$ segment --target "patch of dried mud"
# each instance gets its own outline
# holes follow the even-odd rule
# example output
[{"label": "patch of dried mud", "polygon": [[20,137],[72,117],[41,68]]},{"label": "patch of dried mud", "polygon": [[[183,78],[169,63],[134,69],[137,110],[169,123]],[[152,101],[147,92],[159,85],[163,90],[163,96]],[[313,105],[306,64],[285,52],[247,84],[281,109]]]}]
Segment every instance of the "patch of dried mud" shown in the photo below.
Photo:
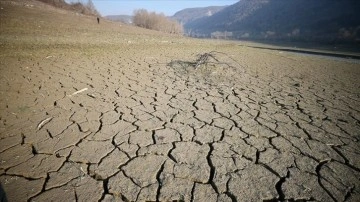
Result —
[{"label": "patch of dried mud", "polygon": [[[266,50],[261,50],[240,46],[233,42],[198,40],[149,35],[120,35],[135,43],[123,43],[123,39],[114,38],[107,46],[104,41],[90,41],[100,36],[91,31],[94,36],[86,37],[72,45],[76,50],[51,47],[37,50],[27,46],[20,53],[12,55],[1,50],[0,109],[0,180],[9,201],[47,201],[59,199],[86,201],[167,201],[171,200],[194,201],[269,201],[299,200],[338,201],[358,201],[360,197],[360,164],[359,160],[360,102],[359,82],[360,70],[358,64]],[[224,53],[237,62],[233,62],[222,56],[218,60],[231,64],[232,68],[219,65],[195,69],[191,67],[168,66],[173,61],[195,61],[198,55],[215,50]],[[5,46],[7,51],[19,51],[15,47]],[[105,38],[114,36],[117,32],[111,32]],[[2,32],[2,39],[10,36]],[[42,45],[37,44],[30,41],[36,48]]]}]

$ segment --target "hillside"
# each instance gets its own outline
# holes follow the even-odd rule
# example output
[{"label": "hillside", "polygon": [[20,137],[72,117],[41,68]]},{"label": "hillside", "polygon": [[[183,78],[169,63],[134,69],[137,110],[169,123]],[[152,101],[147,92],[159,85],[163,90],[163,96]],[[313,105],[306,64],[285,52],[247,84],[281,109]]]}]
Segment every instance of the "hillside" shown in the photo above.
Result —
[{"label": "hillside", "polygon": [[86,1],[88,2],[82,1],[73,1],[67,2],[64,0],[37,0],[39,1],[53,6],[59,8],[67,10],[75,11],[76,12],[87,15],[100,16],[100,13],[96,10],[95,6],[91,0]]},{"label": "hillside", "polygon": [[175,13],[171,18],[176,20],[184,24],[189,23],[200,18],[205,17],[211,16],[225,8],[227,6],[212,6],[208,7],[194,8],[189,8],[181,10]]},{"label": "hillside", "polygon": [[351,0],[337,1],[319,0],[315,1],[305,0],[293,0],[289,1],[271,0],[242,0],[236,3],[211,16],[193,21],[185,24],[185,29],[190,30],[198,36],[209,37],[212,33],[217,31],[222,32],[226,31],[231,33],[231,38],[242,39],[260,39],[306,41],[322,41],[327,42],[340,41],[349,42],[360,41],[360,5],[360,1]]},{"label": "hillside", "polygon": [[128,25],[103,19],[100,20],[100,24],[97,24],[96,17],[82,14],[72,10],[58,8],[42,2],[34,0],[14,0],[10,1],[0,1],[2,5],[2,9],[0,13],[1,22],[0,37],[0,49],[5,55],[19,53],[12,48],[21,50],[22,53],[29,51],[33,54],[43,51],[47,52],[47,49],[52,48],[55,50],[63,51],[63,49],[73,48],[79,51],[91,51],[87,47],[94,47],[105,46],[109,49],[109,40],[116,46],[123,44],[133,43],[138,35],[144,35],[144,38],[167,36],[166,34],[159,32]]}]

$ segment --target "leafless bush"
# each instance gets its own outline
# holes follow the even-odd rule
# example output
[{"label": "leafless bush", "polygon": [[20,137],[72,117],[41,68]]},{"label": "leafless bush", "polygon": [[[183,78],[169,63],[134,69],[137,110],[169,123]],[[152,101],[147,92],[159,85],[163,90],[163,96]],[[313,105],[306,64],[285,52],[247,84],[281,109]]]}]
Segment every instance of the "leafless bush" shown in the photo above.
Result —
[{"label": "leafless bush", "polygon": [[190,67],[194,69],[202,68],[200,67],[206,68],[210,66],[221,66],[225,68],[236,68],[236,66],[243,68],[239,63],[230,56],[227,54],[222,52],[216,51],[213,51],[202,54],[197,54],[197,59],[193,61],[174,60],[167,64],[167,66],[173,67],[177,66],[181,66],[181,67],[186,69]]},{"label": "leafless bush", "polygon": [[247,74],[245,66],[244,66],[231,57],[231,55],[223,52],[216,51],[212,51],[201,54],[198,54],[195,59],[191,60],[172,60],[168,63],[166,65],[174,70],[175,74],[182,77],[183,75],[187,79],[191,78],[189,77],[195,78],[196,82],[200,82],[205,81],[205,83],[216,84],[216,85],[220,84],[236,82],[236,80],[230,79],[238,76],[236,75],[243,75]]},{"label": "leafless bush", "polygon": [[182,25],[180,25],[177,21],[168,19],[164,14],[158,14],[154,12],[148,12],[148,11],[144,9],[140,9],[134,11],[133,23],[137,26],[145,28],[174,34],[182,34],[183,30]]}]

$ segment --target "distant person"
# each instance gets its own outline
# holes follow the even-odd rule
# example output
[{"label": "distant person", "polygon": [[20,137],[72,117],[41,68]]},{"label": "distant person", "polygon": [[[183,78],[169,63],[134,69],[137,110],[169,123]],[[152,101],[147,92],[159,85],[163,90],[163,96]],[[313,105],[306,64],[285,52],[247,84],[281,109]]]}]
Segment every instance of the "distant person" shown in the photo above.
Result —
[{"label": "distant person", "polygon": [[100,22],[100,18],[98,16],[97,19],[98,25]]}]

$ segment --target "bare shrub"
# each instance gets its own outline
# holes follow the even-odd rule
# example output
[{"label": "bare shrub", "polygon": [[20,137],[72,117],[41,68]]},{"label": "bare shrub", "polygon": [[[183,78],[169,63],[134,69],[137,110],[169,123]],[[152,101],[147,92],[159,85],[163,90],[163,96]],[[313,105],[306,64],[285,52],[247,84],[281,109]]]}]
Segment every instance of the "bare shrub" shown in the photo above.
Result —
[{"label": "bare shrub", "polygon": [[154,12],[149,12],[145,9],[134,10],[134,14],[133,21],[134,25],[148,29],[149,29],[175,34],[182,34],[183,32],[183,27],[177,21],[168,19],[164,14],[158,14]]}]

